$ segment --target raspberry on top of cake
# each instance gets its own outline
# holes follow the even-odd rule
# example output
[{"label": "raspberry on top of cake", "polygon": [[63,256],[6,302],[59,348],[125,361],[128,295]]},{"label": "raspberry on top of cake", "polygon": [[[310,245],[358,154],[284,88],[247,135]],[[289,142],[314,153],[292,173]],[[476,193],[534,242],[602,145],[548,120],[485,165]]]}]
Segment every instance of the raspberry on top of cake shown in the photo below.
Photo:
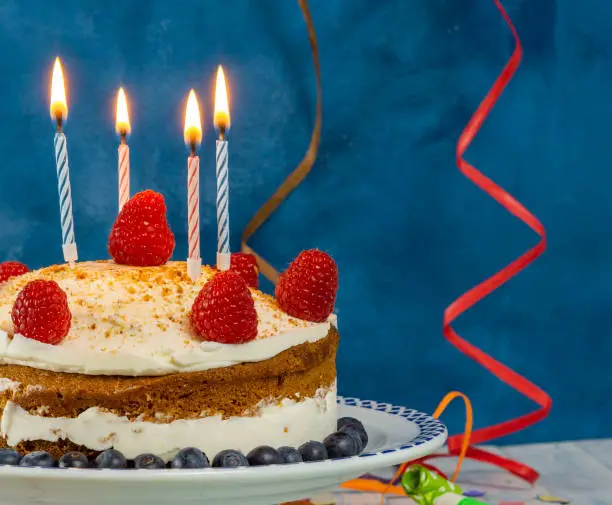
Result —
[{"label": "raspberry on top of cake", "polygon": [[[0,363],[21,364],[49,370],[90,374],[127,375],[135,376],[160,375],[184,371],[196,371],[267,359],[295,345],[319,340],[327,336],[333,316],[322,322],[317,323],[293,317],[280,308],[272,297],[254,289],[250,289],[257,315],[257,334],[250,342],[236,344],[224,344],[204,340],[194,331],[189,317],[195,300],[201,290],[217,273],[215,269],[205,266],[196,284],[188,278],[185,262],[173,262],[153,267],[135,267],[116,264],[110,261],[80,262],[73,267],[62,265],[48,267],[9,279],[0,290]],[[69,332],[61,342],[53,346],[15,334],[11,312],[18,295],[28,283],[35,280],[53,280],[66,292],[72,319]]]}]

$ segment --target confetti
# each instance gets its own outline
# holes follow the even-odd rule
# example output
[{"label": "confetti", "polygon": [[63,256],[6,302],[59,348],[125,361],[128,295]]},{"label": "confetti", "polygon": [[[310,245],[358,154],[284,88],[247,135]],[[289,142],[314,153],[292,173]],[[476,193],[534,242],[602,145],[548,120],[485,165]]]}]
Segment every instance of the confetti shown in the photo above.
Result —
[{"label": "confetti", "polygon": [[463,495],[467,497],[472,497],[476,498],[477,497],[481,497],[485,496],[486,493],[482,491],[478,490],[468,490],[463,492]]},{"label": "confetti", "polygon": [[542,502],[558,504],[565,505],[570,504],[570,501],[568,500],[552,496],[546,495],[537,495],[536,498],[537,500]]}]

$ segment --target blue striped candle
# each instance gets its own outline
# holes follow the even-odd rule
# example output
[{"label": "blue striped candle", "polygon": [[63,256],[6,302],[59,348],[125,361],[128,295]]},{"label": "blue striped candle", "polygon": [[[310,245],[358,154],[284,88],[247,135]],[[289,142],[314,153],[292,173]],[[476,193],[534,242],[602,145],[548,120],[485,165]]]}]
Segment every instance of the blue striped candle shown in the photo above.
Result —
[{"label": "blue striped candle", "polygon": [[230,119],[227,89],[223,69],[220,65],[217,74],[215,96],[214,125],[219,131],[219,138],[216,143],[216,162],[217,196],[216,202],[217,212],[217,269],[227,271],[230,267],[231,257],[229,239],[230,241],[229,218],[229,179],[228,156],[228,143],[226,137],[226,133],[230,126]]},{"label": "blue striped candle", "polygon": [[67,149],[66,136],[62,131],[58,131],[55,135],[54,142],[58,184],[58,189],[60,208],[60,217],[62,233],[62,244],[64,259],[67,262],[74,262],[78,260],[78,255],[74,231],[71,190]]},{"label": "blue striped candle", "polygon": [[57,130],[54,139],[55,155],[58,183],[58,189],[62,235],[62,245],[64,260],[72,264],[78,260],[78,255],[74,230],[71,189],[66,137],[62,130],[68,112],[63,74],[59,58],[56,58],[53,70],[51,89],[50,111],[52,119],[56,122]]},{"label": "blue striped candle", "polygon": [[219,270],[225,270],[229,269],[231,256],[229,244],[229,180],[228,157],[228,144],[227,140],[217,140],[216,145],[216,162],[217,196],[216,202],[217,212],[217,266]]}]

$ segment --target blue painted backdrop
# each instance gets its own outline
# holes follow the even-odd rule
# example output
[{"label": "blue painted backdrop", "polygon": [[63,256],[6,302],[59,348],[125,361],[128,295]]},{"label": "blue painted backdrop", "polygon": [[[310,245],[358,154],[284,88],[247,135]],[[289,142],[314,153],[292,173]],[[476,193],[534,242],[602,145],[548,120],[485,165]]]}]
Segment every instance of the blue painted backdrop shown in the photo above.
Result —
[{"label": "blue painted backdrop", "polygon": [[[338,305],[343,342],[339,360],[342,392],[432,410],[445,391],[458,388],[472,396],[479,426],[527,412],[533,406],[454,350],[440,335],[442,311],[454,297],[503,266],[536,241],[535,236],[464,179],[454,165],[454,145],[460,131],[511,53],[512,39],[491,0],[416,0],[395,2],[311,0],[321,53],[324,107],[323,138],[315,171],[254,238],[253,246],[280,268],[304,248],[319,247],[332,252],[340,265],[341,283]],[[116,142],[113,125],[114,93],[123,84],[132,100],[132,190],[151,188],[164,192],[178,243],[175,258],[186,256],[185,153],[182,138],[182,113],[188,89],[194,86],[202,98],[207,127],[202,148],[202,237],[204,260],[214,258],[214,137],[211,124],[213,74],[217,64],[224,63],[232,92],[231,171],[232,247],[238,250],[240,229],[302,157],[311,135],[314,104],[313,70],[303,19],[295,2],[276,0],[217,2],[212,1],[6,0],[0,3],[0,106],[2,110],[0,202],[1,257],[20,259],[33,267],[62,261],[52,146],[53,126],[48,115],[49,74],[55,55],[61,55],[69,78],[70,116],[66,127],[71,165],[77,241],[82,259],[106,258],[106,238],[116,211]],[[522,37],[526,54],[522,67],[466,157],[517,197],[541,219],[549,231],[549,250],[540,261],[462,318],[456,326],[461,334],[549,390],[556,404],[548,421],[507,440],[512,442],[612,435],[609,421],[610,304],[612,297],[611,185],[612,49],[612,5],[605,0],[507,0],[506,5]],[[460,429],[461,410],[454,408],[446,418],[454,431]]]}]

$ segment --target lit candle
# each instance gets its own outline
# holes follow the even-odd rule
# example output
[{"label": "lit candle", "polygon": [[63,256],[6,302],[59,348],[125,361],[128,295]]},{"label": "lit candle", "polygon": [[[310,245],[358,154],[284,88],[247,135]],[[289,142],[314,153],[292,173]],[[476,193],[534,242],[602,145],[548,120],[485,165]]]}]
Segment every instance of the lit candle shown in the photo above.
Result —
[{"label": "lit candle", "polygon": [[228,160],[228,143],[225,137],[230,126],[230,120],[227,89],[223,69],[219,66],[217,74],[215,94],[214,127],[218,129],[219,137],[216,143],[216,162],[217,196],[216,200],[218,233],[217,248],[217,269],[222,270],[229,270],[231,257],[229,243],[229,183]]},{"label": "lit candle", "polygon": [[193,88],[189,93],[185,115],[184,138],[186,144],[190,150],[190,154],[188,158],[188,251],[187,267],[188,275],[194,283],[199,276],[201,271],[200,240],[199,205],[199,158],[197,155],[197,148],[202,139],[202,130],[199,105]]},{"label": "lit candle", "polygon": [[116,114],[116,131],[120,138],[120,144],[118,148],[118,194],[119,212],[130,198],[130,167],[129,148],[127,144],[127,137],[131,132],[131,128],[127,104],[126,96],[123,88],[119,88],[117,99]]},{"label": "lit candle", "polygon": [[79,259],[75,240],[69,167],[66,138],[63,132],[63,124],[67,117],[67,107],[66,94],[62,69],[59,58],[56,58],[53,70],[51,89],[50,112],[52,118],[56,123],[57,128],[54,140],[60,210],[60,215],[62,234],[62,245],[64,260],[72,264]]}]

